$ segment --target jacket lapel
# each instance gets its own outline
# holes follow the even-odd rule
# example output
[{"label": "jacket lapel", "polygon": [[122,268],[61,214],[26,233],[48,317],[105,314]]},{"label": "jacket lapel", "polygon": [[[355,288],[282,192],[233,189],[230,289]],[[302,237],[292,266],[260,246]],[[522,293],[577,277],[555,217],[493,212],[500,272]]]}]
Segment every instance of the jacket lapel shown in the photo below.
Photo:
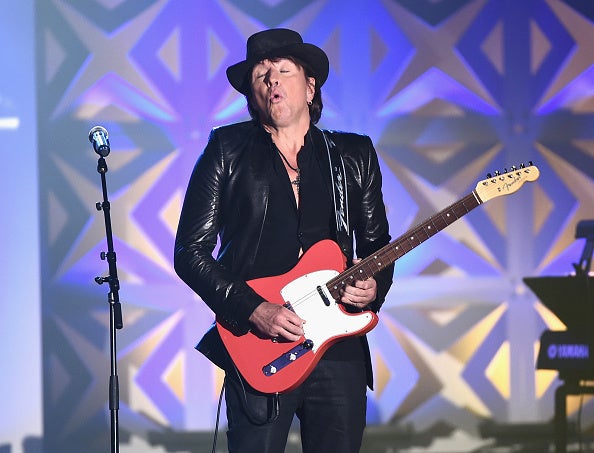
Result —
[{"label": "jacket lapel", "polygon": [[334,206],[335,220],[337,239],[341,243],[350,239],[350,231],[348,211],[348,199],[346,177],[343,162],[339,151],[332,139],[326,131],[322,131],[312,126],[312,139],[318,154],[320,164],[328,176],[325,180]]}]

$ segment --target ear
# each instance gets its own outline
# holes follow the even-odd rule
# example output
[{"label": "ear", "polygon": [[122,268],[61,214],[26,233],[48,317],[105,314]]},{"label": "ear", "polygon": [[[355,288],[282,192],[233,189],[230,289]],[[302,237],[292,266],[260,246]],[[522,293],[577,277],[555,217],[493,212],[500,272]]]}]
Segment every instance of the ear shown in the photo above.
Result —
[{"label": "ear", "polygon": [[312,101],[315,94],[315,85],[316,81],[314,77],[308,77],[307,80],[307,90],[306,97],[308,102]]}]

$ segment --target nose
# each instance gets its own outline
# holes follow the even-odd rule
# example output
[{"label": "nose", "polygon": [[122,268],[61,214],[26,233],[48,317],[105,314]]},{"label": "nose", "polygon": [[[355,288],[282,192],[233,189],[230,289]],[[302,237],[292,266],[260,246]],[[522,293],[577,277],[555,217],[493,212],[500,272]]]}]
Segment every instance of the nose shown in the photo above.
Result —
[{"label": "nose", "polygon": [[275,86],[279,84],[278,74],[276,71],[272,70],[268,72],[267,77],[269,86]]}]

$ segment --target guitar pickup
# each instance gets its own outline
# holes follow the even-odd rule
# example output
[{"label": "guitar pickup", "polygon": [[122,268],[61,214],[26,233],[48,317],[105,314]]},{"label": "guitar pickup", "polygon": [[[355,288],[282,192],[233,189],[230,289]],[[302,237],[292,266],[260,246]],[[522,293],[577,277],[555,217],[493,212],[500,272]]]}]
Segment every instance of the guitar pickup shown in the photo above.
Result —
[{"label": "guitar pickup", "polygon": [[313,348],[313,341],[308,339],[284,353],[273,361],[263,367],[262,371],[265,376],[270,376],[274,375],[281,370],[295,361]]}]

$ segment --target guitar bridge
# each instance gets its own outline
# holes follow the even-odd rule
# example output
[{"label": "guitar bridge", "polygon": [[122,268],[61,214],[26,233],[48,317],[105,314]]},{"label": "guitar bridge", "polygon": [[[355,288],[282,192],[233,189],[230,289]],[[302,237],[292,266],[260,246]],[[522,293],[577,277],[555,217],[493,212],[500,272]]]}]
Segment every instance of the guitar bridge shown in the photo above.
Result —
[{"label": "guitar bridge", "polygon": [[262,371],[265,376],[270,376],[274,375],[281,370],[295,361],[313,348],[314,345],[312,340],[307,339],[302,343],[294,347],[263,367]]}]

